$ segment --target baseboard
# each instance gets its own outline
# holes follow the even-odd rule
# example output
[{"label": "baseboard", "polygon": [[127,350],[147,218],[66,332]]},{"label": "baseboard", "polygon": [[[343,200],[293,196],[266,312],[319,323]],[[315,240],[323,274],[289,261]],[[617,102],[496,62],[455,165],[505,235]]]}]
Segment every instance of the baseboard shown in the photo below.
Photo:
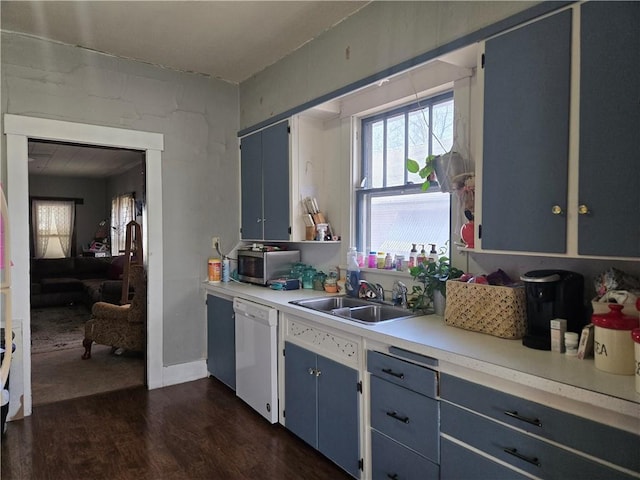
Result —
[{"label": "baseboard", "polygon": [[204,378],[208,376],[206,360],[199,360],[197,361],[163,367],[162,381],[162,385],[155,386],[149,385],[150,389],[166,386],[174,385]]}]

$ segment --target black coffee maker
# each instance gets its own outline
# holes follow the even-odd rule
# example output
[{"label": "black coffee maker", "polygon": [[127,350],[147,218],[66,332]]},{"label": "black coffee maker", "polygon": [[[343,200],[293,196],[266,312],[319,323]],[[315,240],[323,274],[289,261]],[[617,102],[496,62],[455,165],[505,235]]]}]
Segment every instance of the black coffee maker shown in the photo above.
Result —
[{"label": "black coffee maker", "polygon": [[536,270],[528,272],[521,276],[521,280],[525,282],[527,317],[527,330],[522,342],[526,347],[542,350],[551,350],[551,338],[550,319],[567,319],[567,331],[580,333],[585,323],[584,294],[584,277],[578,273],[561,270]]}]

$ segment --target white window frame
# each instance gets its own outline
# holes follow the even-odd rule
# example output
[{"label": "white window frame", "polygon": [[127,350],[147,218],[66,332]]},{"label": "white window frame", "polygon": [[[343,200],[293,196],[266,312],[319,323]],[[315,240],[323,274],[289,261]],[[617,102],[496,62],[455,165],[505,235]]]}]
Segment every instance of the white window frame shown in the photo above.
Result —
[{"label": "white window frame", "polygon": [[[407,170],[405,170],[405,181],[403,185],[366,188],[367,184],[372,180],[369,172],[366,157],[367,152],[365,130],[364,124],[380,118],[387,118],[402,112],[408,112],[415,109],[430,107],[449,100],[454,101],[454,91],[450,90],[403,106],[381,110],[375,114],[358,119],[359,143],[359,167],[360,177],[359,186],[364,184],[364,188],[356,188],[355,193],[355,243],[359,251],[367,253],[369,248],[376,249],[377,245],[368,245],[371,227],[370,223],[369,208],[371,198],[392,195],[441,193],[437,182],[431,182],[429,189],[423,192],[421,183],[410,183]],[[429,153],[433,153],[433,146],[431,142],[431,128],[429,128]],[[425,159],[415,159],[422,165]],[[448,238],[450,244],[450,223]],[[449,208],[449,218],[451,209],[451,202]],[[427,123],[432,122],[429,118]],[[405,143],[405,152],[407,147]]]}]

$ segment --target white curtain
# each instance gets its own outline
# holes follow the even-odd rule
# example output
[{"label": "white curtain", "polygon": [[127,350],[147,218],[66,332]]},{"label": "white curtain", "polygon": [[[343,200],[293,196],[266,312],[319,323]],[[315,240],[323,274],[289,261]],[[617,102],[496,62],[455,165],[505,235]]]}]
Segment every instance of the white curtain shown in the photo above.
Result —
[{"label": "white curtain", "polygon": [[32,216],[36,258],[54,258],[69,257],[71,252],[72,239],[75,217],[75,205],[74,201],[66,201],[34,200],[32,206]]},{"label": "white curtain", "polygon": [[111,252],[113,256],[117,256],[121,251],[125,250],[126,226],[129,222],[135,219],[135,200],[133,194],[125,194],[112,198],[111,223]]}]

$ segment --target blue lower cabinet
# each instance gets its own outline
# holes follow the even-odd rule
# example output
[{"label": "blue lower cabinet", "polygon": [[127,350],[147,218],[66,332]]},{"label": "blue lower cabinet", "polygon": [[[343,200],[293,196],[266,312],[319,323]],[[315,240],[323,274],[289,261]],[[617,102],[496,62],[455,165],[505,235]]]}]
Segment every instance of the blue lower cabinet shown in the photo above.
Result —
[{"label": "blue lower cabinet", "polygon": [[441,405],[442,421],[441,432],[475,448],[500,461],[540,478],[558,479],[575,478],[583,478],[609,480],[632,480],[630,476],[543,440],[533,437],[504,424],[486,418],[443,401]]},{"label": "blue lower cabinet", "polygon": [[443,480],[517,480],[529,478],[494,461],[446,439],[442,437],[441,442],[441,456],[440,479]]},{"label": "blue lower cabinet", "polygon": [[[394,480],[416,479],[425,480],[439,480],[440,446],[440,420],[439,401],[436,397],[438,389],[438,377],[437,372],[426,366],[375,351],[367,351],[367,369],[370,374],[371,466],[373,479]],[[399,349],[395,354],[409,357],[429,366],[437,366],[437,360],[417,355]]]},{"label": "blue lower cabinet", "polygon": [[235,391],[235,376],[236,372],[235,353],[235,319],[232,301],[212,295],[207,295],[207,359],[207,369],[210,374],[224,383]]},{"label": "blue lower cabinet", "polygon": [[373,375],[370,380],[371,396],[371,426],[376,430],[396,440],[436,463],[439,463],[439,402],[433,399],[381,379]]},{"label": "blue lower cabinet", "polygon": [[439,477],[439,466],[423,457],[412,450],[398,443],[386,436],[372,429],[371,435],[372,449],[372,480],[387,480],[391,479],[402,480],[427,480],[432,479],[437,480]]},{"label": "blue lower cabinet", "polygon": [[319,451],[355,478],[360,478],[361,468],[359,433],[359,413],[358,372],[353,369],[291,343],[285,342],[285,420],[286,428]]}]

